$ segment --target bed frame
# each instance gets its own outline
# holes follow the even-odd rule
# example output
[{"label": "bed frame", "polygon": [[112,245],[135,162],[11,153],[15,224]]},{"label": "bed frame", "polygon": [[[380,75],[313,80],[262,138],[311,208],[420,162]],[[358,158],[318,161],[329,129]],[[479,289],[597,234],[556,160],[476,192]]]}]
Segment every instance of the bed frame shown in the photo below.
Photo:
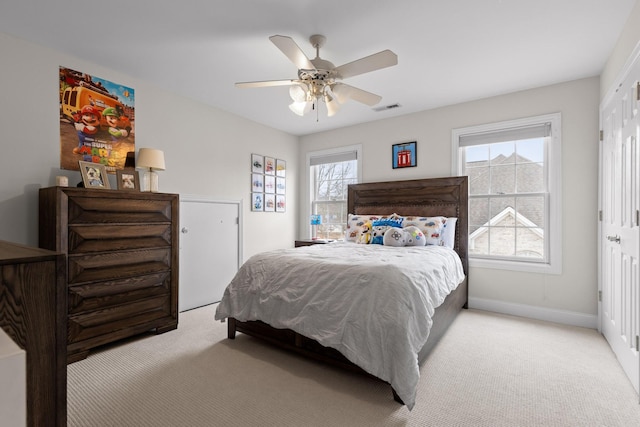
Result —
[{"label": "bed frame", "polygon": [[[466,278],[445,300],[435,311],[433,318],[433,324],[428,340],[418,355],[418,359],[421,364],[440,340],[461,309],[467,307],[468,289],[468,177],[447,177],[439,178],[356,184],[348,186],[348,212],[356,214],[388,214],[397,213],[404,216],[436,216],[457,217],[455,244],[454,248],[461,258]],[[238,331],[267,341],[311,358],[369,375],[359,367],[348,360],[337,350],[323,346],[313,340],[287,329],[276,329],[261,321],[251,321],[243,322],[228,317],[228,338],[233,339]],[[393,390],[394,400],[402,402]]]}]

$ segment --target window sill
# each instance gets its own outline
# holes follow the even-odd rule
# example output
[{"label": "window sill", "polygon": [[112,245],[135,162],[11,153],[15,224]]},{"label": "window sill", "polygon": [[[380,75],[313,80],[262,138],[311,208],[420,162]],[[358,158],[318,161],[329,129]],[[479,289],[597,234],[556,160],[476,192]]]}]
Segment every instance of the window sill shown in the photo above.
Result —
[{"label": "window sill", "polygon": [[546,274],[555,274],[557,275],[562,274],[561,266],[556,266],[552,264],[544,263],[533,263],[513,261],[495,260],[488,259],[470,258],[469,263],[470,267],[506,270],[520,272],[524,272]]}]

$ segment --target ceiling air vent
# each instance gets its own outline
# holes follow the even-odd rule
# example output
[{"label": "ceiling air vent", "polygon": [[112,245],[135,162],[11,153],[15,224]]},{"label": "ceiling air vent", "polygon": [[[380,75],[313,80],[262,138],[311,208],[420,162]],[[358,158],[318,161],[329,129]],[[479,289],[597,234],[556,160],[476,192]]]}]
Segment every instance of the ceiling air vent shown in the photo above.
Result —
[{"label": "ceiling air vent", "polygon": [[401,107],[402,106],[398,103],[394,103],[396,104],[392,104],[384,106],[373,108],[373,110],[377,112],[384,111]]}]

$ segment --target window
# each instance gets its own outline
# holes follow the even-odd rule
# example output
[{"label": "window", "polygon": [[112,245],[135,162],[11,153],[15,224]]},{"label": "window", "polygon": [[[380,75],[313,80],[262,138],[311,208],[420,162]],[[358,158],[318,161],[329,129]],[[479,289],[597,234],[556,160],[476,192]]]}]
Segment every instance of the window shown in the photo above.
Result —
[{"label": "window", "polygon": [[455,129],[452,134],[453,174],[469,176],[469,253],[471,265],[483,267],[561,274],[560,186],[561,118],[560,113],[486,125]]},{"label": "window", "polygon": [[359,182],[360,170],[359,166],[361,146],[352,146],[335,149],[308,153],[307,160],[309,175],[309,185],[310,215],[320,215],[320,224],[310,225],[311,221],[307,221],[310,227],[308,236],[326,239],[343,239],[347,220],[347,201],[348,185]]}]

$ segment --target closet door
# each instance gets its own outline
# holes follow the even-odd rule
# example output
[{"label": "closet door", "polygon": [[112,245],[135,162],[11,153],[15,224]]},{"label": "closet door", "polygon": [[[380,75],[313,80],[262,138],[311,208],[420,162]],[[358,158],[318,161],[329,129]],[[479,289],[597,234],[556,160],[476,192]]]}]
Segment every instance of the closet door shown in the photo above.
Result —
[{"label": "closet door", "polygon": [[601,292],[600,313],[602,333],[608,341],[635,389],[639,392],[640,376],[640,306],[639,275],[640,229],[640,150],[638,145],[640,137],[640,124],[638,84],[640,80],[640,61],[636,61],[614,95],[606,99],[601,107],[601,120],[602,136],[600,160],[600,199],[601,211],[600,234],[600,288]]},{"label": "closet door", "polygon": [[180,312],[220,301],[225,289],[237,271],[241,262],[240,239],[240,203],[215,201],[193,196],[181,197],[180,224],[180,281],[178,305]]}]

